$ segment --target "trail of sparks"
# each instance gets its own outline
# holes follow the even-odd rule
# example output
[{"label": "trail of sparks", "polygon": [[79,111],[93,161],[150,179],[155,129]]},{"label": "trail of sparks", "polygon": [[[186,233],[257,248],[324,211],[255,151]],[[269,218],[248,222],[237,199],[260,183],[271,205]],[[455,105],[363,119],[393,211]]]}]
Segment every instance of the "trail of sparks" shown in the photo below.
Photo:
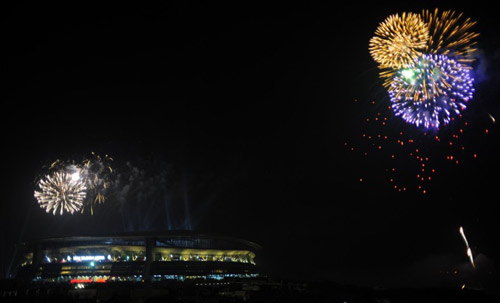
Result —
[{"label": "trail of sparks", "polygon": [[463,230],[463,228],[464,227],[460,226],[459,231],[465,243],[467,248],[469,247],[469,244]]},{"label": "trail of sparks", "polygon": [[441,12],[436,8],[433,12],[426,10],[422,11],[421,17],[428,27],[429,37],[425,53],[440,54],[453,57],[465,65],[467,65],[474,61],[473,54],[477,51],[475,47],[477,43],[476,39],[480,34],[470,31],[476,23],[469,18],[462,21],[463,13],[458,13],[449,10]]},{"label": "trail of sparks", "polygon": [[490,119],[492,122],[492,123],[496,123],[496,121],[494,117],[490,114],[488,112],[488,115]]},{"label": "trail of sparks", "polygon": [[83,207],[82,212],[88,209],[93,214],[95,205],[105,203],[105,194],[110,184],[110,176],[113,172],[111,165],[113,159],[107,155],[103,157],[93,152],[92,152],[90,157],[84,160],[81,166],[80,171],[85,181],[89,193],[89,197]]},{"label": "trail of sparks", "polygon": [[474,269],[475,267],[475,265],[471,248],[470,247],[466,237],[462,226],[460,226],[459,231],[465,243],[466,247],[467,248],[466,253],[470,261],[470,262]]},{"label": "trail of sparks", "polygon": [[[447,127],[445,131],[439,133],[439,128],[422,133],[414,129],[404,130],[400,122],[391,115],[391,105],[384,109],[379,108],[377,112],[371,111],[369,115],[364,117],[361,124],[361,139],[343,142],[345,147],[350,153],[357,153],[361,157],[370,159],[385,166],[385,179],[394,190],[400,192],[406,192],[412,187],[422,194],[427,194],[432,183],[439,175],[441,169],[448,169],[459,166],[464,163],[478,159],[478,153],[466,144],[472,136],[476,135],[469,128],[469,122],[464,119],[462,115],[450,119],[454,127]],[[371,105],[377,110],[378,106],[372,100]],[[360,182],[368,179],[363,176],[359,176]],[[488,128],[483,134],[488,135]]]}]

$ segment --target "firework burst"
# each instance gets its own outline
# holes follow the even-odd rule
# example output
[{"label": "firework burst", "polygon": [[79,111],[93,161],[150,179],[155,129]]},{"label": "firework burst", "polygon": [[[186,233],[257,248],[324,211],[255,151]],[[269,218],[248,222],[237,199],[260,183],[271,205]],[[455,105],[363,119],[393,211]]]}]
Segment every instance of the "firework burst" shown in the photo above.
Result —
[{"label": "firework burst", "polygon": [[456,14],[454,11],[445,11],[440,14],[437,8],[432,12],[425,10],[421,13],[422,18],[428,27],[429,35],[429,39],[425,51],[427,53],[445,55],[458,61],[466,65],[474,61],[473,55],[476,50],[474,46],[478,43],[474,40],[480,35],[469,30],[477,23],[469,18],[462,21],[463,13]]},{"label": "firework burst", "polygon": [[41,208],[46,209],[46,212],[52,212],[55,216],[58,212],[61,216],[65,212],[72,214],[82,209],[86,196],[86,188],[85,184],[77,174],[59,171],[41,178],[38,184],[38,189],[33,193]]},{"label": "firework burst", "polygon": [[397,69],[404,68],[413,63],[414,59],[421,55],[423,50],[426,48],[429,37],[428,27],[418,14],[410,13],[404,13],[400,16],[397,14],[389,16],[385,21],[380,24],[375,33],[375,35],[370,41],[369,50],[374,60],[379,63],[381,68],[388,68]]},{"label": "firework burst", "polygon": [[[112,158],[107,155],[102,157],[92,152],[91,156],[85,159],[80,163],[57,160],[48,166],[47,172],[36,182],[39,189],[35,191],[35,195],[41,207],[47,209],[48,212],[53,209],[55,214],[59,208],[61,215],[65,211],[72,214],[76,211],[85,212],[87,209],[93,215],[95,205],[104,203],[107,191],[111,183],[111,175],[113,171],[111,166]],[[79,194],[74,193],[77,189]]]},{"label": "firework burst", "polygon": [[392,15],[379,25],[374,37],[370,41],[370,52],[374,60],[379,63],[380,76],[383,80],[383,86],[389,88],[399,70],[407,68],[419,57],[424,54],[433,54],[444,55],[462,64],[464,68],[472,69],[471,64],[474,60],[478,34],[470,30],[477,24],[469,18],[464,20],[463,14],[452,11],[439,12],[437,8],[433,11],[424,10],[420,15],[409,13],[403,13],[401,18],[397,15]]},{"label": "firework burst", "polygon": [[466,103],[472,99],[474,90],[473,85],[474,80],[469,69],[464,68],[462,64],[443,55],[423,55],[414,62],[409,68],[398,71],[389,90],[390,100],[396,116],[400,116],[406,121],[417,126],[423,125],[426,128],[438,128],[442,122],[448,125],[452,114],[460,114],[460,111],[466,108]]},{"label": "firework burst", "polygon": [[[415,184],[418,190],[426,194],[431,181],[434,180],[439,167],[446,167],[445,162],[454,166],[477,158],[477,154],[465,147],[465,142],[471,139],[468,129],[469,121],[464,119],[463,112],[474,93],[473,66],[477,34],[471,30],[475,23],[452,11],[439,12],[437,8],[433,12],[425,10],[420,14],[408,13],[389,16],[377,29],[374,36],[370,41],[369,51],[381,70],[380,77],[384,80],[383,84],[388,90],[390,103],[386,105],[377,105],[378,109],[388,109],[408,123],[426,128],[407,132],[398,121],[393,121],[380,110],[375,117],[371,115],[365,119],[367,128],[362,135],[363,141],[359,149],[345,141],[345,146],[352,151],[361,150],[363,157],[375,156],[378,164],[385,163],[388,181],[396,191],[407,191],[409,184]],[[440,129],[440,125],[452,125],[445,130]],[[488,129],[483,133],[488,134]]]},{"label": "firework burst", "polygon": [[84,160],[79,171],[79,172],[84,178],[89,194],[89,198],[85,204],[83,210],[88,209],[93,215],[94,205],[104,203],[105,199],[106,193],[110,185],[110,176],[113,172],[111,165],[113,159],[107,155],[102,157],[92,152],[91,157]]}]

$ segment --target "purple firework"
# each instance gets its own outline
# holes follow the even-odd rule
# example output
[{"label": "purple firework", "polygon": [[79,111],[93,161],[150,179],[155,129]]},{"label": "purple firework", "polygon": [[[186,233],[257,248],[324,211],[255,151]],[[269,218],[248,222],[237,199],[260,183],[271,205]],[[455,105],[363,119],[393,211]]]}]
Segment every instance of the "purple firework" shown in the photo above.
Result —
[{"label": "purple firework", "polygon": [[441,123],[448,124],[453,114],[458,114],[466,108],[466,103],[472,99],[474,91],[473,84],[474,80],[471,74],[471,68],[460,63],[443,55],[430,54],[432,55],[423,55],[416,59],[414,63],[407,68],[398,71],[389,90],[389,95],[393,110],[396,116],[400,116],[409,123],[414,124],[418,127],[422,125],[426,128],[438,128]]}]

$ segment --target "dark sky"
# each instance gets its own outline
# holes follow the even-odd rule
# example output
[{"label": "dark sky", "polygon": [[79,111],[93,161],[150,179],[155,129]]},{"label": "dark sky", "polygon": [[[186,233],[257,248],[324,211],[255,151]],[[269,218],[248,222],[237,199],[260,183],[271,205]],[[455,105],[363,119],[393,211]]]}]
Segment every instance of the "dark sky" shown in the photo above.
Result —
[{"label": "dark sky", "polygon": [[[196,231],[229,235],[254,241],[264,246],[261,263],[271,275],[304,279],[328,279],[340,282],[373,285],[439,285],[452,279],[438,272],[466,265],[465,249],[457,228],[464,225],[476,254],[485,260],[486,281],[497,275],[500,252],[498,245],[498,138],[497,126],[490,123],[488,139],[467,141],[483,156],[480,161],[449,172],[434,184],[428,195],[395,192],[380,179],[380,171],[346,152],[344,142],[360,136],[359,122],[370,110],[369,101],[386,102],[375,64],[368,53],[368,42],[379,23],[392,13],[436,7],[457,10],[478,21],[479,42],[478,77],[475,99],[469,109],[478,130],[488,123],[487,114],[499,117],[498,95],[500,49],[498,16],[491,6],[460,6],[433,1],[412,6],[407,4],[366,5],[359,2],[340,6],[335,2],[316,4],[219,4],[181,1],[158,6],[67,4],[20,4],[2,9],[2,100],[1,135],[4,168],[1,207],[1,273],[6,273],[16,242],[39,237],[129,231],[124,228],[167,230],[161,203],[172,205],[171,229],[191,228]],[[56,159],[79,158],[93,151],[113,156],[118,172],[125,174],[127,164],[147,172],[149,183],[167,179],[168,185],[154,184],[152,191],[160,187],[169,189],[168,202],[131,201],[143,211],[123,213],[123,208],[111,198],[98,214],[55,217],[41,210],[33,197],[34,180],[44,165]]]}]

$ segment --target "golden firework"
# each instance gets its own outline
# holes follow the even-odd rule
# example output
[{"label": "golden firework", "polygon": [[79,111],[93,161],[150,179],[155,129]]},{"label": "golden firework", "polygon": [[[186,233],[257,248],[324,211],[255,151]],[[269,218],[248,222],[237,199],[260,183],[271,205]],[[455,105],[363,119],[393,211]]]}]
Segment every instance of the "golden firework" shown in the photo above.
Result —
[{"label": "golden firework", "polygon": [[425,9],[422,13],[422,18],[428,27],[429,39],[425,51],[429,53],[445,55],[449,57],[452,57],[465,66],[474,61],[473,55],[476,50],[475,46],[478,42],[474,40],[480,35],[469,30],[477,23],[469,18],[462,21],[463,13],[456,14],[454,11],[447,10],[440,13],[437,8],[432,12]]},{"label": "golden firework", "polygon": [[380,24],[375,33],[375,35],[370,41],[369,47],[370,53],[374,60],[380,64],[379,68],[386,69],[398,69],[405,68],[412,64],[416,58],[420,56],[427,46],[429,35],[429,31],[428,26],[418,14],[404,12],[401,16],[397,14],[389,16],[385,21]]},{"label": "golden firework", "polygon": [[110,184],[110,175],[113,171],[111,163],[114,159],[106,155],[102,157],[92,151],[91,157],[84,160],[81,166],[80,173],[83,175],[87,189],[88,189],[89,197],[81,210],[82,214],[88,208],[93,216],[94,206],[105,202],[105,194]]}]

